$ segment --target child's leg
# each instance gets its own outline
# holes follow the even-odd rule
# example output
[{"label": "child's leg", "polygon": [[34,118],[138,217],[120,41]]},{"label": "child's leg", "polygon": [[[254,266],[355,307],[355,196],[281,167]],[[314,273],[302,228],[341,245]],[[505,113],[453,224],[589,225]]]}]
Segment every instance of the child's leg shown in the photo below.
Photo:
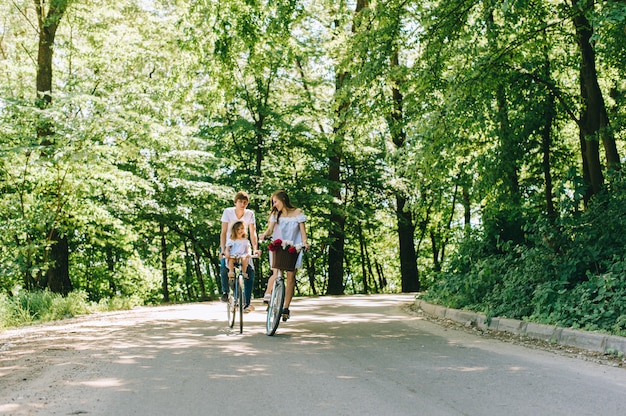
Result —
[{"label": "child's leg", "polygon": [[247,274],[248,266],[248,262],[249,262],[248,258],[242,258],[241,261],[242,269],[244,278],[248,278],[248,272]]},{"label": "child's leg", "polygon": [[235,259],[229,258],[228,261],[228,268],[229,270],[228,275],[229,279],[231,279],[235,277],[234,270],[234,265]]}]

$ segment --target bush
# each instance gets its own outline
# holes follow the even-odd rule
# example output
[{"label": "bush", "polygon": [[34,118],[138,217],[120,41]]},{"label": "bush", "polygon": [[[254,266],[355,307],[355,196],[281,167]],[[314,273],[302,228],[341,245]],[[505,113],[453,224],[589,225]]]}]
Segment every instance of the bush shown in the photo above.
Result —
[{"label": "bush", "polygon": [[523,226],[524,238],[522,242],[500,241],[493,247],[494,236],[488,238],[478,235],[463,241],[454,257],[424,295],[425,299],[454,308],[469,309],[485,313],[489,316],[501,316],[569,327],[596,330],[622,335],[626,334],[626,242],[626,181],[620,177],[614,177],[608,191],[595,196],[585,212],[569,211],[552,223],[544,218]]}]

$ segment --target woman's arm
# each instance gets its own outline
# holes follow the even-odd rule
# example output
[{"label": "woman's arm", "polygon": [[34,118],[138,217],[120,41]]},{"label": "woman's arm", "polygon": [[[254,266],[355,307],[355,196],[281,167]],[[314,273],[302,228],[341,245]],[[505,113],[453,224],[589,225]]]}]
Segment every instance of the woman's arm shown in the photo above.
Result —
[{"label": "woman's arm", "polygon": [[252,249],[253,253],[257,254],[260,253],[258,249],[258,239],[256,231],[256,225],[250,222],[249,227],[249,233],[250,241],[252,245]]},{"label": "woman's arm", "polygon": [[300,231],[302,238],[302,242],[305,248],[308,250],[310,246],[309,246],[308,242],[306,229],[305,222],[300,222],[299,225]]},{"label": "woman's arm", "polygon": [[272,216],[269,217],[268,223],[267,230],[261,234],[260,233],[259,237],[261,240],[261,241],[265,240],[267,236],[272,235],[273,231],[274,228],[276,223],[271,220]]}]

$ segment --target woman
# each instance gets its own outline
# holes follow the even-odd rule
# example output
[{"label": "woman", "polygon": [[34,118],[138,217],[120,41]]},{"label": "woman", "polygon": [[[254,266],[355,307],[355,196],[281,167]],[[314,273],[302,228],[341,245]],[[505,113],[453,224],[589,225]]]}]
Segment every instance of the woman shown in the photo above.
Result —
[{"label": "woman", "polygon": [[[305,225],[306,217],[301,209],[294,207],[291,203],[288,194],[282,190],[278,190],[273,193],[271,197],[271,208],[267,230],[259,236],[263,241],[267,236],[271,235],[273,240],[277,239],[293,241],[293,245],[302,244],[305,250],[309,248]],[[295,291],[295,275],[296,271],[287,271],[285,300],[282,313],[285,320],[290,317],[289,306]],[[277,269],[273,269],[273,273],[268,282],[268,286],[265,294],[264,301],[269,300],[270,292],[277,274]],[[302,268],[302,251],[301,251],[296,264],[296,269]]]}]

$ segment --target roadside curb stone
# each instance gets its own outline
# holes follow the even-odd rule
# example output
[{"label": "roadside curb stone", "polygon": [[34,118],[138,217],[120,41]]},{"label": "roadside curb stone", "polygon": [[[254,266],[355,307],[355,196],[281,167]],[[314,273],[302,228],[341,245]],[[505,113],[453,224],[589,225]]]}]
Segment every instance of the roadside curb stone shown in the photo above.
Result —
[{"label": "roadside curb stone", "polygon": [[527,322],[515,319],[494,317],[488,320],[484,314],[463,310],[459,310],[431,304],[420,299],[415,299],[415,306],[425,314],[454,321],[469,326],[477,326],[478,328],[506,332],[518,335],[522,335],[560,345],[605,353],[626,353],[626,337],[578,330],[549,325]]}]

